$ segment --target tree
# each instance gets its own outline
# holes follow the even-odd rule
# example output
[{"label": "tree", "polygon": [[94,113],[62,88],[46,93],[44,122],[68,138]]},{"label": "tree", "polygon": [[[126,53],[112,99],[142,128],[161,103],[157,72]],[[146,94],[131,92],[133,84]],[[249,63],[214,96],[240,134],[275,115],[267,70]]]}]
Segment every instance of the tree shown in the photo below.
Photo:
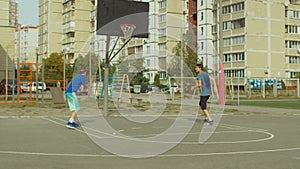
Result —
[{"label": "tree", "polygon": [[144,76],[144,72],[146,72],[149,70],[144,69],[144,58],[143,58],[137,54],[135,54],[127,57],[123,56],[124,57],[120,57],[118,67],[118,72],[122,73],[123,74],[128,74],[129,79],[131,84],[144,85],[148,85],[149,83],[149,79],[145,77]]},{"label": "tree", "polygon": [[[168,70],[169,74],[180,76],[181,72],[180,67],[181,69],[181,57],[183,57],[184,65],[183,72],[183,76],[195,76],[196,74],[195,70],[194,72],[195,66],[198,62],[197,54],[196,43],[194,35],[192,32],[188,31],[187,33],[183,35],[183,43],[182,45],[182,41],[178,42],[176,46],[174,47],[172,51],[175,55],[175,57],[170,60],[170,65],[169,63]],[[192,72],[193,74],[190,73]],[[183,52],[183,56],[182,54]]]},{"label": "tree", "polygon": [[[44,77],[46,81],[48,81],[55,80],[53,81],[63,80],[64,66],[64,62],[63,57],[64,59],[64,55],[62,52],[60,53],[55,52],[55,53],[50,54],[50,55],[48,58],[44,59]],[[67,81],[71,80],[73,72],[73,69],[69,61],[70,60],[66,60],[66,79]],[[43,74],[39,73],[39,79],[41,79],[42,75]]]}]

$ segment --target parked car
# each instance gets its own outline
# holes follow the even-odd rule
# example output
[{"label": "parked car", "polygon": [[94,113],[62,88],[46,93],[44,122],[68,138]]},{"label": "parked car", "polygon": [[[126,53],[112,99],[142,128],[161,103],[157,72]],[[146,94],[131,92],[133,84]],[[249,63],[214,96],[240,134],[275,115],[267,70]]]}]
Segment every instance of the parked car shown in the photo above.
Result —
[{"label": "parked car", "polygon": [[[33,91],[31,92],[36,92],[36,82],[31,82],[33,83],[23,83],[21,86],[21,90],[24,92],[28,92]],[[42,82],[38,82],[38,92],[42,92],[43,88],[45,92],[46,90],[46,84]]]},{"label": "parked car", "polygon": [[[12,79],[8,79],[7,82],[8,80],[7,90],[9,95],[10,93],[10,96],[13,92],[14,89],[14,93],[17,94],[19,88],[20,93],[21,91],[20,87],[19,87],[16,79],[13,81]],[[6,93],[6,79],[2,79],[0,83],[0,94],[4,94]]]}]

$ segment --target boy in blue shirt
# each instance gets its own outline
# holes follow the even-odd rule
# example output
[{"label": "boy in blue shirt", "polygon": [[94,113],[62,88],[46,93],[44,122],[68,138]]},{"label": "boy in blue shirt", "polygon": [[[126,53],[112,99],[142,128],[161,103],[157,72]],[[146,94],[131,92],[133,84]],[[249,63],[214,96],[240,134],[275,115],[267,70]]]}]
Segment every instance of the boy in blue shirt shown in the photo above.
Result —
[{"label": "boy in blue shirt", "polygon": [[74,77],[68,87],[65,92],[66,97],[69,107],[70,111],[72,111],[72,114],[69,120],[66,125],[66,127],[73,129],[75,129],[78,125],[75,123],[74,118],[76,118],[77,114],[80,109],[80,107],[78,99],[76,95],[76,93],[79,89],[80,90],[86,89],[85,84],[86,86],[86,73],[87,73],[86,69],[81,69],[79,74]]},{"label": "boy in blue shirt", "polygon": [[197,77],[197,86],[199,89],[200,87],[202,92],[201,92],[199,105],[201,108],[204,114],[205,118],[204,123],[210,124],[211,125],[213,124],[213,120],[211,118],[207,109],[207,102],[210,96],[211,88],[210,82],[210,78],[208,74],[208,73],[203,71],[203,65],[201,64],[197,64],[195,69],[198,74]]}]

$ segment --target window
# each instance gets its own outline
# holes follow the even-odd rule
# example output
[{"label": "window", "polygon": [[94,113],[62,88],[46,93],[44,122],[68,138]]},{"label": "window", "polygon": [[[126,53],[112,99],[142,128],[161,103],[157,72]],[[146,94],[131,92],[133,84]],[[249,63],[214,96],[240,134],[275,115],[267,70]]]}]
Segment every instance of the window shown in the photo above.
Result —
[{"label": "window", "polygon": [[204,12],[199,13],[201,14],[200,19],[202,22],[204,19]]},{"label": "window", "polygon": [[162,0],[164,1],[160,1],[159,4],[159,9],[167,8],[166,7],[166,3],[167,5],[166,0]]},{"label": "window", "polygon": [[204,35],[204,27],[202,27],[200,28],[201,32],[201,35]]},{"label": "window", "polygon": [[223,40],[223,46],[238,45],[240,45],[244,44],[244,36],[235,36],[237,37],[225,38]]},{"label": "window", "polygon": [[223,14],[227,14],[236,12],[243,11],[244,9],[244,2],[239,2],[241,3],[238,3],[222,7],[222,12]]},{"label": "window", "polygon": [[300,41],[298,41],[286,40],[285,43],[285,47],[287,48],[294,49],[298,49],[300,44]]},{"label": "window", "polygon": [[166,49],[166,43],[160,43],[159,46],[159,50],[161,51],[165,51]]},{"label": "window", "polygon": [[223,22],[223,30],[230,30],[231,28],[231,22],[229,21],[225,22]]},{"label": "window", "polygon": [[225,76],[228,77],[244,77],[244,69],[233,69],[229,70],[224,70]]},{"label": "window", "polygon": [[164,15],[159,15],[159,22],[161,23],[162,22],[166,22],[166,14],[162,14]]},{"label": "window", "polygon": [[147,59],[147,66],[150,67],[150,59]]},{"label": "window", "polygon": [[231,21],[227,21],[223,22],[223,30],[228,30],[240,28],[245,27],[245,19],[243,18],[244,19],[240,19]]},{"label": "window", "polygon": [[204,0],[200,0],[200,5],[203,6],[204,4]]},{"label": "window", "polygon": [[200,50],[204,50],[204,42],[201,42],[200,45]]},{"label": "window", "polygon": [[151,53],[150,52],[150,46],[147,46],[147,54]]},{"label": "window", "polygon": [[300,26],[288,25],[286,25],[285,28],[285,32],[288,33],[292,34],[296,34],[300,33]]},{"label": "window", "polygon": [[159,37],[165,37],[166,35],[166,28],[163,28],[158,30],[159,32]]},{"label": "window", "polygon": [[299,64],[300,63],[299,60],[300,62],[300,57],[298,56],[288,56],[288,60],[290,64]]},{"label": "window", "polygon": [[239,53],[234,53],[224,54],[224,62],[235,62],[244,61],[244,59],[245,61],[244,52],[237,52]]}]

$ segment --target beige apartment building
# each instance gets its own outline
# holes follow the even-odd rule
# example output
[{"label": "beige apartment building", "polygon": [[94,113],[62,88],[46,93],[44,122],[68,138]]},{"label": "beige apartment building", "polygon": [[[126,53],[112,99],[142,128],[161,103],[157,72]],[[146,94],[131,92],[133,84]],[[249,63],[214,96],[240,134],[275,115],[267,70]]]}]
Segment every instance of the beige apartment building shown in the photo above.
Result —
[{"label": "beige apartment building", "polygon": [[137,54],[137,53],[141,54],[144,60],[144,68],[150,70],[144,74],[149,79],[151,84],[154,80],[155,74],[159,74],[161,80],[166,79],[167,77],[167,67],[168,57],[174,55],[172,50],[181,39],[183,33],[185,33],[188,28],[187,17],[188,8],[187,0],[142,0],[145,2],[149,2],[149,39],[132,39],[127,48],[127,55]]},{"label": "beige apartment building", "polygon": [[[221,15],[223,21],[222,25],[222,35],[219,34],[220,8],[220,4],[210,0],[206,1],[198,0],[198,31],[198,38],[198,44],[205,44],[203,49],[213,43],[213,48],[210,52],[215,56],[208,58],[208,63],[215,63],[218,61],[217,52],[221,50],[223,54],[221,58],[224,63],[224,67],[226,82],[236,86],[240,83],[241,87],[247,84],[247,79],[251,78],[264,79],[275,79],[294,78],[297,72],[300,72],[300,64],[299,60],[300,52],[300,0],[262,0],[258,1],[254,0],[222,0]],[[219,38],[223,38],[223,43],[220,44]],[[203,37],[213,37],[205,40]],[[202,48],[198,46],[198,51]]]},{"label": "beige apartment building", "polygon": [[15,31],[16,27],[18,24],[18,3],[13,0],[0,0],[0,44],[4,50],[8,52],[8,54],[10,57],[14,57],[15,53],[15,39],[14,41],[15,35]]},{"label": "beige apartment building", "polygon": [[90,37],[91,27],[91,12],[93,8],[95,1],[91,0],[84,0],[86,1],[78,0],[39,0],[39,21],[40,25],[39,36],[39,53],[45,57],[48,57],[51,53],[56,52],[64,52],[71,62],[78,57],[82,49]]},{"label": "beige apartment building", "polygon": [[62,50],[62,25],[63,27],[62,20],[63,20],[62,15],[62,0],[39,0],[39,31],[38,38],[39,36],[38,44],[39,48],[38,52],[40,57],[44,57],[45,58],[49,57],[51,53],[56,52],[61,52]]}]

